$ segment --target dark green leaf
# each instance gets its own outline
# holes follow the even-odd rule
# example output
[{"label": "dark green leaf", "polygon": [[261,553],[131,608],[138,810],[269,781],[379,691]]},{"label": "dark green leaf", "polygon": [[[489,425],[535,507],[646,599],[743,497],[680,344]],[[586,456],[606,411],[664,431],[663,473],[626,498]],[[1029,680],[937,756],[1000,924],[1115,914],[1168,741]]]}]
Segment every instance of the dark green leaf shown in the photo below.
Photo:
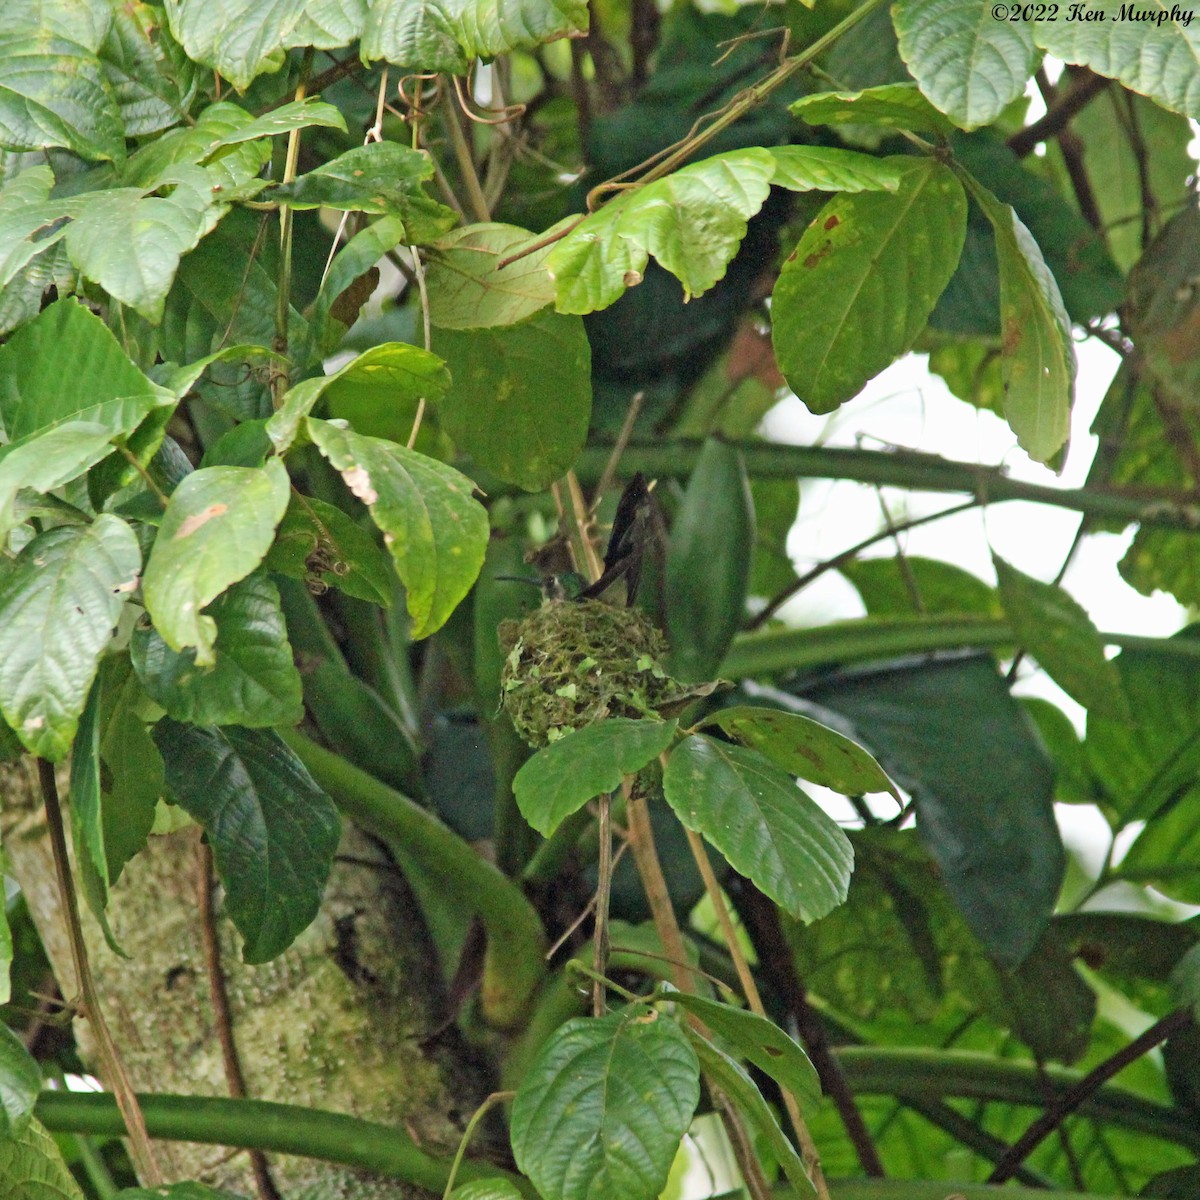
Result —
[{"label": "dark green leaf", "polygon": [[988,617],[1000,617],[1003,612],[994,589],[972,574],[950,563],[906,554],[903,560],[892,558],[856,559],[837,568],[859,590],[870,616],[972,613]]},{"label": "dark green leaf", "polygon": [[1130,709],[1122,691],[1117,668],[1105,658],[1103,641],[1084,609],[1062,588],[1033,579],[994,555],[993,560],[1006,613],[1019,640],[1054,680],[1071,696],[1090,711],[1119,720],[1131,720]]},{"label": "dark green leaf", "polygon": [[946,135],[953,129],[952,123],[926,99],[915,83],[905,82],[880,85],[855,92],[826,92],[803,97],[791,106],[791,111],[803,121],[815,125],[864,124]]},{"label": "dark green leaf", "polygon": [[867,751],[835,730],[799,714],[763,707],[741,706],[716,711],[704,723],[718,726],[740,742],[756,750],[789,773],[847,795],[887,791],[898,797],[895,787],[883,770]]},{"label": "dark green leaf", "polygon": [[198,725],[293,726],[303,719],[301,678],[294,664],[277,588],[261,570],[234,585],[215,600],[207,612],[216,625],[215,665],[208,669],[197,667],[195,650],[173,651],[153,627],[135,629],[130,647],[134,666],[149,696],[176,720]]},{"label": "dark green leaf", "polygon": [[1188,952],[1176,965],[1171,974],[1170,983],[1177,1003],[1181,1006],[1191,1007],[1196,1013],[1200,1015],[1200,944],[1192,947]]},{"label": "dark green leaf", "polygon": [[22,551],[0,585],[0,710],[29,752],[60,763],[69,750],[105,645],[110,641],[124,605],[136,585],[141,558],[136,537],[128,525],[114,515],[101,514],[91,526],[60,526],[37,536]]},{"label": "dark green leaf", "polygon": [[850,844],[836,824],[778,768],[754,751],[716,741],[703,735],[692,735],[675,747],[664,773],[664,794],[684,825],[707,838],[732,865],[793,916],[808,922],[826,914],[844,900],[854,857]]},{"label": "dark green leaf", "polygon": [[1034,947],[1057,900],[1065,859],[1053,812],[1053,769],[1022,710],[1009,693],[991,658],[977,655],[898,664],[842,674],[801,689],[803,697],[850,718],[859,739],[871,749],[891,777],[915,798],[919,833],[941,869],[946,885],[974,933],[1001,963],[1018,964]]},{"label": "dark green leaf", "polygon": [[828,413],[853,396],[873,377],[912,346],[958,263],[966,228],[967,204],[962,188],[948,169],[929,158],[910,166],[898,191],[836,196],[818,213],[785,263],[774,292],[772,312],[774,344],[779,365],[790,386],[813,412]]},{"label": "dark green leaf", "polygon": [[392,604],[393,575],[388,557],[377,545],[375,538],[335,505],[293,491],[273,544],[264,562],[267,570],[305,581],[309,586],[320,590],[334,587],[350,596],[384,607]]},{"label": "dark green leaf", "polygon": [[419,244],[434,240],[454,225],[454,212],[427,196],[422,184],[433,177],[433,164],[427,153],[390,141],[369,143],[346,152],[289,183],[280,185],[271,191],[270,196],[295,208],[330,208],[396,217],[404,222],[407,243]]},{"label": "dark green leaf", "polygon": [[289,500],[288,473],[277,457],[260,469],[229,467],[202,468],[187,476],[172,494],[145,571],[143,590],[146,607],[165,643],[178,652],[194,646],[198,666],[213,666],[216,623],[201,610],[229,587],[252,572],[265,557]]},{"label": "dark green leaf", "polygon": [[528,47],[588,29],[588,9],[584,0],[443,0],[435,7],[413,6],[405,0],[377,0],[371,6],[364,30],[361,52],[365,60],[380,59],[422,71],[465,73],[472,58],[491,58],[519,47]]},{"label": "dark green leaf", "polygon": [[168,792],[204,829],[213,850],[215,864],[226,891],[226,908],[245,941],[242,958],[248,963],[262,963],[282,953],[316,916],[340,835],[340,817],[326,794],[318,788],[300,762],[274,731],[185,726],[165,718],[155,727],[154,737],[164,759]]},{"label": "dark green leaf", "polygon": [[623,778],[636,772],[667,750],[676,732],[676,722],[608,718],[568,734],[540,750],[522,766],[512,781],[513,791],[524,818],[544,836],[549,837],[561,822],[593,798],[617,790]]},{"label": "dark green leaf", "polygon": [[892,8],[900,54],[926,95],[940,110],[948,114],[961,128],[970,129],[993,122],[1013,100],[1021,96],[1036,64],[1036,51],[1027,25],[1020,21],[1000,20],[978,0],[899,0]]},{"label": "dark green leaf", "polygon": [[518,324],[468,332],[436,329],[433,344],[446,360],[454,382],[439,407],[442,424],[451,437],[489,471],[530,491],[539,491],[564,475],[584,446],[591,414],[591,354],[581,319],[545,310]]},{"label": "dark green leaf", "polygon": [[669,1169],[700,1097],[697,1056],[676,1024],[642,1005],[633,1005],[601,1018],[569,1020],[551,1035],[524,1079],[512,1107],[512,1142],[517,1164],[547,1200],[654,1200],[666,1185]]},{"label": "dark green leaf", "polygon": [[791,1093],[803,1111],[813,1113],[819,1105],[821,1100],[821,1086],[816,1070],[799,1044],[771,1021],[752,1012],[698,996],[679,992],[671,994],[671,999],[701,1019],[708,1028],[730,1043],[753,1064]]},{"label": "dark green leaf", "polygon": [[488,514],[472,496],[473,483],[457,471],[429,457],[381,439],[365,437],[309,417],[307,424],[312,440],[342,476],[350,490],[365,503],[383,534],[401,580],[407,589],[406,603],[413,622],[413,639],[429,636],[445,622],[475,581],[482,564],[488,538]]},{"label": "dark green leaf", "polygon": [[33,1118],[19,1135],[0,1139],[0,1177],[12,1196],[25,1200],[84,1200],[84,1196],[65,1163],[54,1139],[37,1120]]},{"label": "dark green leaf", "polygon": [[431,321],[443,329],[473,329],[516,324],[555,301],[555,281],[543,265],[552,247],[546,246],[502,268],[499,263],[537,238],[527,231],[515,226],[496,223],[481,223],[454,231],[438,242],[426,269]]},{"label": "dark green leaf", "polygon": [[690,1028],[688,1034],[706,1077],[714,1081],[730,1098],[754,1131],[765,1140],[796,1193],[803,1197],[816,1193],[801,1160],[752,1080],[738,1063]]},{"label": "dark green leaf", "polygon": [[37,1096],[42,1086],[41,1069],[17,1036],[4,1025],[0,1023],[0,1144],[6,1139],[21,1135],[28,1126]]},{"label": "dark green leaf", "polygon": [[1067,441],[1076,367],[1070,325],[1058,286],[1031,234],[1011,207],[1000,202],[986,188],[968,177],[970,193],[994,227],[999,264],[1001,337],[1001,366],[1006,390],[1004,413],[1021,446],[1035,459],[1046,463]]}]

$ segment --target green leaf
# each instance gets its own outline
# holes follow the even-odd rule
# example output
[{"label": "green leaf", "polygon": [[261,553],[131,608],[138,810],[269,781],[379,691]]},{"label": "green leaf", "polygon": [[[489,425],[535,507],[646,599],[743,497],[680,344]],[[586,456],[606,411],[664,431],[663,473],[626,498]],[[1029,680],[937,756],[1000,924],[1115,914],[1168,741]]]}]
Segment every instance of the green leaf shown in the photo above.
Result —
[{"label": "green leaf", "polygon": [[178,63],[170,57],[170,42],[162,36],[162,18],[157,14],[148,18],[147,10],[106,4],[100,10],[111,17],[111,24],[98,49],[104,77],[116,100],[126,137],[133,138],[163,131],[178,122],[186,110],[194,74],[190,64]]},{"label": "green leaf", "polygon": [[549,837],[562,821],[595,797],[616,790],[625,776],[633,774],[667,750],[676,732],[676,722],[608,718],[570,733],[542,748],[521,767],[512,781],[513,791],[523,817],[544,836]]},{"label": "green leaf", "polygon": [[472,58],[491,58],[519,47],[529,47],[588,29],[587,0],[439,0],[434,4],[415,6],[407,0],[374,0],[363,30],[361,52],[364,60],[384,59],[395,64],[423,71],[465,73]]},{"label": "green leaf", "polygon": [[477,1180],[457,1186],[451,1194],[451,1200],[521,1200],[521,1193],[510,1180],[500,1177]]},{"label": "green leaf", "polygon": [[1192,947],[1174,967],[1170,977],[1171,988],[1177,1004],[1183,1007],[1189,1007],[1200,1014],[1200,944]]},{"label": "green leaf", "polygon": [[221,1189],[216,1189],[200,1183],[188,1181],[152,1188],[128,1188],[116,1193],[115,1200],[244,1200],[243,1196]]},{"label": "green leaf", "polygon": [[1104,642],[1084,609],[1060,587],[1033,579],[994,555],[993,559],[1005,612],[1019,640],[1059,686],[1087,709],[1119,721],[1133,718],[1123,692],[1117,667],[1105,657]]},{"label": "green leaf", "polygon": [[718,726],[733,738],[755,750],[789,773],[846,795],[859,795],[872,792],[890,792],[899,799],[895,786],[872,756],[855,742],[827,726],[799,714],[764,707],[738,706],[717,711],[705,719],[705,724]]},{"label": "green leaf", "polygon": [[752,1012],[691,994],[673,991],[668,994],[672,1000],[700,1018],[708,1028],[730,1043],[753,1064],[791,1093],[806,1114],[814,1113],[821,1101],[821,1084],[816,1070],[800,1045],[773,1022]]},{"label": "green leaf", "polygon": [[112,188],[82,196],[75,204],[76,217],[65,234],[68,255],[81,274],[155,324],[161,320],[165,302],[180,261],[213,226],[225,210],[216,203],[218,197],[208,176],[198,168],[182,169],[169,196],[146,195],[140,188]]},{"label": "green leaf", "polygon": [[4,1025],[0,1023],[0,1148],[6,1139],[20,1136],[28,1126],[37,1096],[42,1086],[42,1076],[40,1068],[18,1037]]},{"label": "green leaf", "polygon": [[341,821],[329,797],[315,784],[301,763],[273,731],[188,726],[164,717],[154,729],[154,738],[163,756],[168,792],[204,829],[213,850],[215,864],[226,891],[226,909],[245,940],[242,957],[246,963],[263,963],[281,954],[316,916],[340,836]]},{"label": "green leaf", "polygon": [[896,558],[857,559],[837,568],[858,590],[870,616],[938,614],[975,614],[987,617],[1001,617],[1003,612],[994,589],[972,574],[950,563],[918,556],[905,555],[902,563]]},{"label": "green leaf", "polygon": [[971,129],[992,123],[1012,101],[1021,96],[1038,58],[1026,23],[997,19],[989,6],[977,0],[897,0],[892,11],[901,56],[928,99],[962,128]]},{"label": "green leaf", "polygon": [[195,650],[173,651],[154,628],[135,628],[130,648],[134,666],[149,696],[175,720],[198,725],[238,725],[250,727],[293,726],[303,719],[302,686],[288,639],[277,588],[261,570],[235,584],[215,600],[207,613],[216,624],[215,664],[208,670],[197,668]]},{"label": "green leaf", "polygon": [[26,545],[0,584],[0,710],[29,752],[59,763],[66,757],[88,697],[102,651],[109,641],[128,597],[135,587],[141,559],[136,537],[127,524],[111,514],[101,514],[90,526],[60,526],[39,535]]},{"label": "green leaf", "polygon": [[798,920],[811,921],[829,912],[845,899],[854,856],[849,841],[837,825],[784,773],[757,752],[695,734],[677,745],[668,761],[663,780],[665,798],[684,825],[708,839],[735,868]]},{"label": "green leaf", "polygon": [[915,83],[890,83],[855,91],[826,92],[803,97],[790,105],[790,112],[811,125],[863,124],[945,135],[952,131],[953,125],[921,92]]},{"label": "green leaf", "polygon": [[643,1005],[633,1005],[602,1017],[567,1021],[550,1036],[525,1078],[514,1101],[511,1126],[513,1150],[518,1165],[547,1200],[654,1200],[666,1185],[669,1169],[700,1097],[697,1056],[676,1024]]},{"label": "green leaf", "polygon": [[1066,859],[1053,813],[1053,769],[1024,712],[1009,692],[992,659],[984,654],[891,664],[840,673],[793,690],[803,698],[850,719],[857,739],[873,752],[889,775],[915,799],[918,832],[940,868],[944,882],[973,932],[995,958],[1007,966],[1021,962],[1035,946],[1057,901]]},{"label": "green leaf", "polygon": [[966,231],[967,204],[962,188],[949,170],[929,158],[911,166],[896,193],[866,193],[837,196],[819,212],[784,265],[774,291],[772,311],[774,345],[779,366],[793,390],[812,412],[828,413],[853,396],[872,378],[912,346],[958,263]]},{"label": "green leaf", "polygon": [[544,310],[519,324],[473,331],[435,330],[434,346],[448,364],[453,383],[439,408],[442,425],[454,441],[480,464],[503,479],[531,491],[540,491],[566,473],[582,450],[590,424],[592,392],[590,347],[580,318]]},{"label": "green leaf", "polygon": [[1132,91],[1148,96],[1165,107],[1193,118],[1200,118],[1200,32],[1185,7],[1161,4],[1126,5],[1124,11],[1118,0],[1098,0],[1086,6],[1090,14],[1099,14],[1101,19],[1085,21],[1034,22],[1033,35],[1036,45],[1065,62],[1086,66],[1096,73],[1117,79]]},{"label": "green leaf", "polygon": [[1022,446],[1036,461],[1047,462],[1065,445],[1069,432],[1069,419],[1076,370],[1070,323],[1057,284],[1029,231],[1011,207],[1000,203],[992,193],[968,176],[965,180],[973,198],[990,221],[995,232],[1000,279],[1001,364],[1006,392],[1004,414]]},{"label": "green leaf", "polygon": [[554,281],[544,265],[552,247],[547,246],[526,255],[503,267],[498,264],[536,239],[534,234],[513,225],[481,222],[450,233],[436,244],[427,265],[427,286],[431,321],[443,329],[474,329],[517,324],[554,301],[556,292]]},{"label": "green leaf", "polygon": [[101,789],[100,724],[102,677],[98,677],[93,685],[72,747],[70,775],[70,807],[72,842],[83,893],[90,909],[100,926],[109,948],[121,957],[129,957],[118,944],[106,916],[110,873],[106,855],[105,828]]},{"label": "green leaf", "polygon": [[19,20],[0,35],[0,147],[18,152],[63,147],[87,159],[123,159],[125,151],[124,136],[119,110],[93,48],[79,44],[71,33],[61,30],[48,34]]},{"label": "green leaf", "polygon": [[264,562],[266,570],[305,581],[309,588],[319,591],[333,587],[352,597],[386,608],[392,604],[393,575],[387,555],[377,546],[375,538],[335,505],[293,491],[275,540]]},{"label": "green leaf", "polygon": [[389,342],[368,349],[338,371],[304,380],[286,392],[277,411],[266,424],[267,432],[278,453],[284,454],[294,441],[302,421],[324,396],[338,416],[357,424],[390,412],[401,401],[440,400],[450,385],[450,375],[441,357],[407,343]]},{"label": "green leaf", "polygon": [[706,1077],[716,1083],[736,1105],[739,1112],[766,1143],[796,1192],[802,1196],[815,1195],[815,1190],[798,1155],[748,1073],[734,1060],[694,1030],[688,1028],[687,1032]]},{"label": "green leaf", "polygon": [[345,119],[340,111],[332,105],[311,97],[285,104],[269,111],[237,129],[217,139],[209,148],[212,153],[227,147],[260,138],[276,136],[293,130],[317,126],[336,129],[346,133]]},{"label": "green leaf", "polygon": [[170,648],[179,652],[195,646],[197,666],[208,667],[215,664],[213,645],[217,630],[213,618],[202,614],[203,608],[233,584],[247,576],[264,559],[288,503],[289,487],[286,469],[277,457],[260,469],[229,467],[202,468],[185,477],[171,496],[146,568],[143,584],[144,602],[159,634]]},{"label": "green leaf", "polygon": [[64,204],[50,201],[50,192],[55,182],[52,168],[40,163],[21,172],[10,180],[0,192],[0,288],[8,285],[35,256],[42,254],[66,232]]},{"label": "green leaf", "polygon": [[392,216],[404,221],[407,243],[416,244],[432,241],[449,230],[456,220],[453,211],[428,197],[421,184],[433,177],[433,164],[428,154],[394,142],[372,142],[346,152],[289,183],[275,187],[270,194],[271,198],[299,209],[322,207]]},{"label": "green leaf", "polygon": [[631,193],[623,194],[585,220],[554,246],[545,263],[557,286],[558,311],[582,314],[611,305],[627,287],[640,283],[650,254],[683,284],[686,299],[702,294],[720,280],[746,234],[746,222],[762,208],[777,168],[773,154],[763,149],[750,149],[719,155],[688,166]]},{"label": "green leaf", "polygon": [[367,505],[372,517],[382,532],[399,576],[407,589],[406,603],[413,622],[412,637],[416,640],[430,635],[443,624],[470,589],[481,568],[489,535],[487,513],[472,496],[473,483],[454,469],[417,452],[380,439],[365,437],[309,417],[306,427],[319,450],[341,474],[349,489]]},{"label": "green leaf", "polygon": [[84,1196],[67,1167],[53,1138],[37,1120],[33,1118],[19,1135],[0,1139],[0,1176],[12,1196],[24,1200],[84,1200]]},{"label": "green leaf", "polygon": [[770,147],[776,166],[771,183],[798,192],[813,190],[836,192],[896,191],[904,177],[904,161],[896,158],[883,158],[839,148],[801,145]]}]

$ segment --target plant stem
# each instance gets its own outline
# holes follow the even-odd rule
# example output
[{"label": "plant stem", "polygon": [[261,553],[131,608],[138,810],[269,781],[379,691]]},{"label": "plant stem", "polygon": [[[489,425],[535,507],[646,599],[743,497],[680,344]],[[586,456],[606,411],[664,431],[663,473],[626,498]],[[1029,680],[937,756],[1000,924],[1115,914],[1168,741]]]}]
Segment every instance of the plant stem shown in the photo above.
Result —
[{"label": "plant stem", "polygon": [[[599,841],[598,878],[595,907],[593,946],[593,969],[598,977],[606,975],[609,949],[609,935],[608,918],[613,864],[612,855],[612,831],[609,794],[602,794],[598,800],[599,811],[598,830]],[[606,1004],[605,988],[601,978],[593,980],[593,1015],[597,1017],[604,1015]]]},{"label": "plant stem", "polygon": [[545,936],[539,916],[518,885],[473,851],[470,846],[431,813],[354,765],[292,729],[278,732],[345,815],[390,846],[401,862],[410,857],[443,882],[449,895],[483,921],[488,936],[481,999],[484,1018],[499,1029],[520,1027],[544,973]]},{"label": "plant stem", "polygon": [[[911,451],[877,451],[854,448],[782,445],[758,442],[740,445],[751,478],[818,478],[841,479],[921,491],[963,493],[974,496],[980,504],[1022,500],[1053,505],[1103,519],[1158,527],[1197,530],[1200,526],[1200,497],[1193,493],[1165,489],[1151,498],[1092,488],[1069,489],[1011,479],[1000,468],[947,459]],[[685,478],[691,474],[702,443],[690,441],[654,443],[632,442],[622,456],[623,469],[630,474],[640,470],[648,478]],[[599,479],[609,454],[605,446],[583,450],[574,467],[580,479],[589,484]]]},{"label": "plant stem", "polygon": [[484,1117],[496,1104],[508,1101],[515,1097],[515,1091],[496,1091],[487,1096],[475,1111],[465,1128],[450,1169],[443,1193],[443,1200],[449,1200],[452,1190],[466,1151],[478,1126]]},{"label": "plant stem", "polygon": [[[152,1094],[139,1097],[148,1127],[154,1137],[299,1155],[367,1170],[383,1176],[404,1180],[429,1191],[441,1194],[450,1176],[451,1160],[428,1155],[400,1128],[367,1122],[339,1113],[265,1101],[196,1096]],[[113,1099],[101,1093],[42,1092],[35,1113],[50,1131],[118,1137],[125,1131]],[[489,1164],[464,1160],[457,1173],[465,1181],[501,1178],[511,1181],[524,1196],[538,1200],[528,1181]]]},{"label": "plant stem", "polygon": [[77,983],[81,993],[83,1013],[94,1031],[102,1071],[112,1091],[121,1116],[121,1126],[117,1136],[128,1136],[134,1166],[142,1182],[151,1187],[162,1185],[163,1177],[148,1136],[146,1125],[131,1081],[103,1016],[88,957],[70,865],[54,766],[45,759],[37,758],[37,767],[60,896]]}]

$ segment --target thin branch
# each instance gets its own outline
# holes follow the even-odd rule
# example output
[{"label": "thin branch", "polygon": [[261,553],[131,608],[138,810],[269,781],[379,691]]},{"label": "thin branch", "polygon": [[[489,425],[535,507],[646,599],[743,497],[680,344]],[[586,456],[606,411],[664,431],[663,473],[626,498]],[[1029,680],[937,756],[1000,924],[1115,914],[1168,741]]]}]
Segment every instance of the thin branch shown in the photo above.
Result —
[{"label": "thin branch", "polygon": [[70,864],[54,766],[40,756],[36,761],[58,887],[76,979],[81,995],[81,1009],[95,1034],[100,1062],[121,1114],[129,1139],[131,1155],[140,1180],[153,1188],[163,1184],[163,1176],[148,1135],[144,1118],[130,1078],[103,1015],[88,956]]},{"label": "thin branch", "polygon": [[1019,157],[1027,157],[1038,144],[1055,136],[1096,96],[1112,82],[1106,77],[1088,71],[1082,72],[1070,90],[1058,97],[1041,118],[1011,136],[1007,142],[1008,147]]},{"label": "thin branch", "polygon": [[457,1176],[467,1148],[484,1116],[497,1104],[512,1100],[517,1094],[513,1091],[498,1091],[490,1094],[484,1099],[470,1119],[464,1131],[451,1166],[443,1193],[443,1200],[449,1200]]},{"label": "thin branch", "polygon": [[[448,100],[443,107],[446,126],[470,207],[476,221],[489,222],[491,216],[475,164],[472,149],[460,122],[458,107],[454,102]],[[456,94],[461,105],[465,102],[456,79]]]},{"label": "thin branch", "polygon": [[[599,845],[598,868],[598,883],[595,902],[595,920],[593,942],[593,968],[597,975],[606,975],[609,952],[609,932],[608,917],[613,867],[611,809],[611,797],[606,793],[598,797],[599,815],[598,823]],[[599,980],[593,980],[593,1015],[597,1017],[604,1015],[606,1008],[605,987]]]},{"label": "thin branch", "polygon": [[1084,1103],[1104,1084],[1128,1065],[1173,1035],[1181,1032],[1192,1023],[1191,1010],[1179,1009],[1165,1016],[1132,1041],[1088,1072],[1078,1083],[1049,1102],[1041,1116],[1034,1120],[988,1177],[987,1183],[998,1184],[1011,1178],[1016,1169],[1043,1140],[1057,1129],[1063,1121]]},{"label": "thin branch", "polygon": [[[247,1090],[233,1031],[233,1021],[221,957],[215,917],[212,852],[208,843],[201,836],[196,842],[197,858],[198,908],[209,990],[218,1040],[220,1045],[227,1088],[231,1097],[238,1099],[247,1098]],[[260,1200],[282,1200],[273,1181],[265,1155],[261,1149],[250,1149],[248,1153]]]}]

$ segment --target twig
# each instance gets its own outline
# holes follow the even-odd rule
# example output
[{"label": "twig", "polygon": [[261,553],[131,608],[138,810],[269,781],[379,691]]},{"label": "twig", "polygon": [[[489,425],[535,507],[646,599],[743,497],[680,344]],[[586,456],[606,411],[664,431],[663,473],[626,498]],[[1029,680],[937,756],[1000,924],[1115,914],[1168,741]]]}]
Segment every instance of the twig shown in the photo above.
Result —
[{"label": "twig", "polygon": [[1105,1083],[1125,1067],[1173,1035],[1186,1029],[1193,1021],[1190,1009],[1179,1009],[1162,1018],[1133,1040],[1093,1068],[1076,1084],[1048,1104],[1044,1112],[1032,1122],[997,1165],[987,1180],[990,1185],[1007,1181],[1035,1148]]},{"label": "twig", "polygon": [[[460,122],[457,106],[449,101],[443,107],[451,143],[466,192],[468,203],[476,221],[490,222],[491,216],[474,161],[472,150]],[[456,95],[463,104],[462,95],[456,79]]]},{"label": "twig", "polygon": [[603,496],[610,486],[622,454],[630,439],[637,419],[645,400],[645,391],[639,390],[632,397],[621,428],[599,480],[594,489],[590,511],[594,512]]},{"label": "twig", "polygon": [[768,604],[747,626],[747,631],[753,631],[761,627],[789,600],[821,576],[846,564],[864,550],[879,542],[889,540],[898,534],[920,526],[979,506],[980,500],[972,499],[944,510],[892,524],[887,528],[870,536],[832,557],[819,563],[775,596]]},{"label": "twig", "polygon": [[1041,118],[1011,136],[1007,141],[1008,148],[1021,158],[1028,156],[1038,144],[1059,133],[1091,100],[1108,86],[1111,81],[1107,78],[1088,71],[1081,74],[1069,91],[1055,99]]},{"label": "twig", "polygon": [[39,756],[37,767],[60,898],[65,918],[73,965],[82,1000],[82,1013],[91,1025],[96,1038],[100,1062],[121,1114],[129,1137],[131,1157],[141,1181],[152,1187],[162,1186],[163,1178],[131,1080],[103,1016],[88,957],[70,865],[54,766]]},{"label": "twig", "polygon": [[808,1002],[805,987],[797,972],[774,905],[749,881],[739,877],[732,897],[756,951],[761,966],[796,1023],[797,1031],[818,1073],[824,1090],[833,1100],[865,1175],[883,1179],[885,1172],[873,1139],[859,1111],[842,1069],[833,1053],[822,1021]]},{"label": "twig", "polygon": [[515,1091],[497,1091],[487,1096],[473,1114],[465,1129],[452,1164],[443,1194],[443,1200],[448,1200],[452,1192],[456,1177],[467,1148],[479,1124],[488,1111],[497,1104],[512,1100],[516,1095]]},{"label": "twig", "polygon": [[[593,968],[599,976],[606,973],[609,953],[609,935],[608,916],[613,866],[610,797],[606,792],[598,798],[599,815],[598,824],[599,841],[598,878],[595,905],[595,922],[593,940]],[[606,1008],[604,985],[597,980],[593,980],[593,1016],[603,1016]]]},{"label": "twig", "polygon": [[[431,334],[431,322],[424,270],[418,248],[414,246],[410,248],[414,274],[417,282],[423,322],[424,344],[426,351],[430,351],[432,339]],[[413,449],[422,423],[427,400],[423,394],[419,399],[416,413],[407,443],[407,449]]]},{"label": "twig", "polygon": [[[316,95],[341,79],[363,68],[364,64],[357,55],[350,55],[347,59],[335,61],[334,65],[311,79],[308,86],[309,94]],[[258,116],[264,115],[291,102],[286,95],[257,112]]]},{"label": "twig", "polygon": [[[224,1071],[228,1092],[233,1099],[247,1099],[247,1090],[233,1031],[233,1022],[215,922],[212,854],[210,845],[201,836],[196,842],[198,907],[210,997],[218,1040],[221,1048]],[[261,1149],[249,1149],[248,1153],[260,1200],[282,1200],[270,1174],[265,1155]]]}]

